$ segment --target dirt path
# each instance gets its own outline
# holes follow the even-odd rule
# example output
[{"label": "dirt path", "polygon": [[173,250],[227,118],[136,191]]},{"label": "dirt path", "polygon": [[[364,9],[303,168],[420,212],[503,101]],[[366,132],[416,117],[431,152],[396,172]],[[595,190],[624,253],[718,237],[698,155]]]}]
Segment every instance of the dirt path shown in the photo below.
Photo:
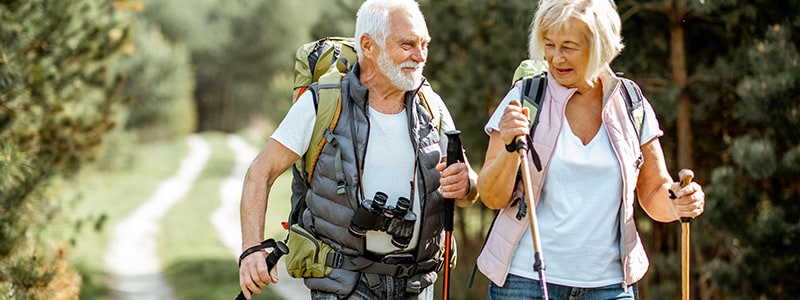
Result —
[{"label": "dirt path", "polygon": [[187,140],[190,148],[190,153],[182,162],[181,166],[174,176],[162,182],[150,199],[118,224],[113,233],[113,239],[105,258],[106,265],[112,276],[111,288],[114,299],[127,300],[148,300],[153,299],[166,300],[175,299],[171,288],[165,281],[161,275],[161,270],[156,251],[157,247],[157,237],[160,227],[159,223],[170,207],[183,198],[190,189],[197,176],[203,169],[211,153],[211,149],[208,143],[198,135],[190,135]]},{"label": "dirt path", "polygon": [[[244,176],[249,165],[255,157],[258,150],[247,143],[236,135],[229,135],[227,144],[234,153],[236,160],[235,165],[231,173],[221,186],[220,190],[221,206],[211,215],[211,220],[219,232],[221,238],[233,255],[235,261],[241,252],[241,235],[239,213],[239,206]],[[278,263],[279,271],[279,283],[270,287],[285,299],[310,299],[310,295],[302,280],[290,277],[285,269],[285,265],[282,261]]]}]

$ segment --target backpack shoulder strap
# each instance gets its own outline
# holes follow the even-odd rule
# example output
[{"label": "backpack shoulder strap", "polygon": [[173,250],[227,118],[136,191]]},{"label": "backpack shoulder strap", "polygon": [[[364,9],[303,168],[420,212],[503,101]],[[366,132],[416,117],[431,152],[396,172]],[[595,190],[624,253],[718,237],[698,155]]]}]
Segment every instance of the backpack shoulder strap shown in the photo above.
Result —
[{"label": "backpack shoulder strap", "polygon": [[632,80],[620,77],[621,83],[622,81],[623,94],[625,98],[628,111],[629,117],[636,131],[637,136],[641,142],[642,136],[642,129],[645,117],[643,103],[643,96],[640,87]]},{"label": "backpack shoulder strap", "polygon": [[[442,100],[437,96],[433,96],[434,95],[432,88],[426,81],[420,89],[418,95],[420,99],[422,104],[432,117],[432,121],[435,126],[437,131],[441,131],[442,119],[442,111],[440,105],[442,105]],[[431,95],[431,96],[426,96],[426,94]]]},{"label": "backpack shoulder strap", "polygon": [[532,138],[534,135],[538,124],[541,111],[541,106],[546,90],[546,85],[547,79],[546,72],[542,72],[534,76],[521,78],[521,104],[529,109],[532,119],[530,124],[531,128],[528,137],[528,145],[530,145],[530,151],[532,155],[533,162],[538,171],[542,171],[541,161],[537,153],[533,148]]},{"label": "backpack shoulder strap", "polygon": [[547,65],[545,61],[541,60],[522,60],[515,70],[512,80],[512,86],[521,80],[522,105],[529,108],[534,118],[531,123],[533,129],[538,121],[538,112],[545,92],[546,82],[546,75]]},{"label": "backpack shoulder strap", "polygon": [[341,111],[342,104],[341,97],[341,79],[344,75],[333,68],[323,75],[322,75],[317,83],[311,85],[311,89],[316,111],[316,117],[309,147],[304,156],[298,163],[302,163],[302,166],[297,169],[303,170],[303,174],[307,182],[311,180],[316,163],[324,145],[328,142],[329,137],[329,133],[333,131],[337,124]]},{"label": "backpack shoulder strap", "polygon": [[531,113],[534,118],[531,123],[532,130],[538,122],[539,111],[544,97],[546,86],[546,73],[541,73],[534,76],[521,79],[521,87],[522,105],[529,108]]}]

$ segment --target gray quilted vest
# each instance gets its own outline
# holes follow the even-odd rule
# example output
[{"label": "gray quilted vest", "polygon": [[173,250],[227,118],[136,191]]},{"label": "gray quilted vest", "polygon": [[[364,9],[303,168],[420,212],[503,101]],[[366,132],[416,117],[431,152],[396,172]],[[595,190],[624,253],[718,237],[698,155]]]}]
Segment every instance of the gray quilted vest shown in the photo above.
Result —
[{"label": "gray quilted vest", "polygon": [[[340,253],[360,257],[365,251],[365,238],[351,235],[348,230],[352,218],[362,199],[360,172],[364,165],[363,161],[368,141],[369,117],[367,102],[368,90],[358,81],[359,67],[358,63],[341,81],[342,107],[338,122],[333,132],[335,141],[328,141],[323,148],[315,168],[313,178],[305,197],[307,207],[301,214],[303,227]],[[435,168],[440,159],[439,132],[415,91],[406,93],[405,100],[409,123],[409,135],[397,138],[410,138],[413,147],[417,152],[417,186],[422,212],[417,221],[422,222],[415,259],[419,262],[433,258],[438,254],[443,241],[444,200],[438,191],[440,174]],[[329,277],[321,278],[306,278],[305,283],[311,289],[337,293],[341,296],[348,295],[358,281],[359,272],[335,268]],[[436,93],[425,93],[427,101],[442,101]],[[296,195],[300,186],[293,183],[293,190]]]}]

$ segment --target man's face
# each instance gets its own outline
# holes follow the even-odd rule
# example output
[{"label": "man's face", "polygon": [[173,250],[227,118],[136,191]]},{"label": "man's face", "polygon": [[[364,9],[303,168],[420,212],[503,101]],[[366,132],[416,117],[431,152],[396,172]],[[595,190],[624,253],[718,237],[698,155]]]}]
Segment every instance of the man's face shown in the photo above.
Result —
[{"label": "man's face", "polygon": [[422,80],[422,74],[427,55],[430,38],[424,19],[418,17],[416,18],[402,10],[396,10],[390,14],[390,32],[385,41],[385,45],[376,60],[380,70],[393,85],[399,89],[408,91],[417,88]]}]

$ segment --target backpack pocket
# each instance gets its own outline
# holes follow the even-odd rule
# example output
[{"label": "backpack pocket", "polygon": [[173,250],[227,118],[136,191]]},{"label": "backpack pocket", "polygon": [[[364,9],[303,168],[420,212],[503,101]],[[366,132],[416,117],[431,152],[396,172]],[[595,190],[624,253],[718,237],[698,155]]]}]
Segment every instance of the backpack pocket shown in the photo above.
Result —
[{"label": "backpack pocket", "polygon": [[293,224],[289,229],[288,239],[286,243],[290,251],[286,254],[285,261],[288,274],[295,278],[318,278],[327,277],[334,269],[326,264],[327,257],[333,250],[329,245],[318,239],[312,234],[297,224]]}]

